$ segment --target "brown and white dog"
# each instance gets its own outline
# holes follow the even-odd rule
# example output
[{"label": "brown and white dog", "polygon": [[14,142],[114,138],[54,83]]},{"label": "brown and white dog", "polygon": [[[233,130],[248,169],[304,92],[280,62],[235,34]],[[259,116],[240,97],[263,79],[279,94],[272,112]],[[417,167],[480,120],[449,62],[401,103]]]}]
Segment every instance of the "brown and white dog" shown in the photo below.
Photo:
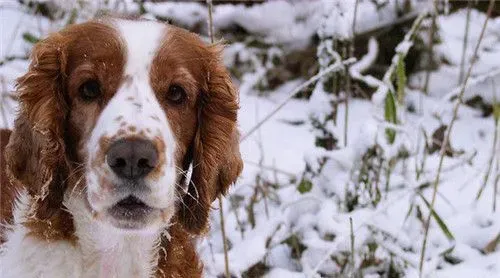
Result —
[{"label": "brown and white dog", "polygon": [[238,95],[220,58],[221,46],[206,45],[196,35],[182,29],[152,21],[116,19],[104,19],[71,26],[34,45],[29,71],[18,79],[17,90],[21,108],[12,131],[1,131],[1,231],[0,277],[43,277],[52,278],[85,277],[198,277],[202,275],[202,266],[195,251],[194,239],[207,231],[211,203],[235,181],[242,170],[237,125]]}]

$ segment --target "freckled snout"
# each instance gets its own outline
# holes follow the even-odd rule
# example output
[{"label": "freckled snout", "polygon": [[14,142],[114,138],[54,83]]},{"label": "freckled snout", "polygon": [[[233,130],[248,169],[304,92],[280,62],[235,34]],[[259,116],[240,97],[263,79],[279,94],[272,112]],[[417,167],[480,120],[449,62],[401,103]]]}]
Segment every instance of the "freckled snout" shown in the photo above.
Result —
[{"label": "freckled snout", "polygon": [[143,178],[149,174],[158,164],[158,151],[152,142],[147,140],[133,138],[135,139],[122,139],[115,142],[110,146],[106,154],[106,159],[107,163],[114,173],[120,178],[131,180],[135,180]]}]

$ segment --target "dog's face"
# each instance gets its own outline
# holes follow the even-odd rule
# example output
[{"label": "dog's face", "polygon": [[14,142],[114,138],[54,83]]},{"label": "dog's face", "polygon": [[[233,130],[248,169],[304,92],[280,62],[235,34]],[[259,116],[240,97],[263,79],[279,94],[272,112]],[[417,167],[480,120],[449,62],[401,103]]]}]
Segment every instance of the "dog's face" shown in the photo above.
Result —
[{"label": "dog's face", "polygon": [[[102,224],[127,231],[157,229],[166,226],[176,214],[187,230],[198,233],[205,229],[211,201],[234,181],[242,168],[238,147],[238,133],[236,129],[237,95],[221,62],[217,47],[205,45],[197,36],[178,28],[150,21],[133,21],[114,19],[72,26],[50,37],[35,48],[30,72],[19,79],[20,100],[24,111],[17,123],[17,134],[22,137],[23,124],[41,129],[40,134],[30,134],[32,141],[45,140],[32,146],[42,148],[52,139],[63,146],[44,151],[48,157],[48,198],[42,198],[37,206],[49,211],[39,214],[41,219],[59,204],[61,197],[50,196],[63,189],[65,202],[79,201],[85,203],[85,211]],[[23,162],[13,160],[12,174],[25,183],[34,182],[34,178],[16,172],[15,165]],[[45,189],[42,184],[29,190],[34,196]],[[59,111],[40,111],[40,104]],[[58,179],[55,167],[65,174]],[[51,88],[32,88],[32,84],[41,87],[44,83]],[[192,174],[187,178],[187,170],[192,165]],[[10,151],[15,152],[15,147],[11,143]],[[36,95],[45,99],[35,101]],[[47,209],[44,202],[52,202]],[[43,76],[44,80],[35,82]]]}]

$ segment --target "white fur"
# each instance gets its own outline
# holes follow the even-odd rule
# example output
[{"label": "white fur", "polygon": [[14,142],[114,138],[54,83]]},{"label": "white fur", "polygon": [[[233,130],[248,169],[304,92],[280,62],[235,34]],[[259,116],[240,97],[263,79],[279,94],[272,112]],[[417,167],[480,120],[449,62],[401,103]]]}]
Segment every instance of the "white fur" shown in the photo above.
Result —
[{"label": "white fur", "polygon": [[[156,180],[146,179],[148,186],[153,190],[149,196],[144,196],[145,201],[150,205],[154,205],[159,208],[174,207],[176,174],[174,157],[176,146],[176,141],[165,114],[151,87],[149,73],[151,64],[165,31],[165,25],[149,21],[137,21],[117,20],[113,23],[119,31],[125,43],[127,50],[127,59],[124,74],[128,80],[121,86],[100,115],[87,146],[89,157],[88,161],[90,169],[87,176],[87,187],[89,195],[93,193],[101,198],[90,202],[93,210],[100,211],[115,203],[125,196],[117,196],[112,192],[106,192],[99,182],[99,178],[103,176],[113,182],[114,174],[106,163],[97,167],[91,168],[92,162],[98,154],[104,151],[100,149],[99,141],[104,137],[118,139],[135,135],[143,131],[147,139],[153,140],[158,136],[166,145],[165,152],[166,164],[161,165],[163,174]],[[128,132],[118,137],[116,133],[122,128]],[[133,132],[126,129],[130,126],[136,127],[137,131]],[[121,126],[122,122],[126,122],[126,126]],[[103,172],[106,168],[108,172]]]},{"label": "white fur", "polygon": [[72,202],[64,202],[69,210],[73,212],[76,227],[76,235],[78,239],[77,244],[67,241],[44,241],[37,238],[26,236],[29,231],[20,223],[25,221],[31,199],[25,191],[20,196],[15,206],[15,223],[11,231],[7,233],[7,242],[3,245],[0,255],[0,277],[5,278],[17,277],[30,278],[89,278],[99,277],[106,278],[110,277],[125,278],[151,277],[156,263],[158,233],[128,234],[123,233],[119,234],[96,222],[85,210],[83,201],[72,198]]},{"label": "white fur", "polygon": [[[88,208],[86,196],[72,192],[66,192],[64,204],[73,216],[76,232],[77,242],[62,241],[44,241],[34,237],[27,236],[28,231],[22,224],[25,220],[31,200],[26,192],[22,192],[17,201],[14,212],[15,222],[12,228],[7,234],[7,241],[0,250],[0,278],[31,278],[106,277],[133,278],[151,277],[156,265],[161,226],[143,232],[125,232],[98,222]],[[87,147],[89,161],[95,158],[99,151],[99,141],[102,136],[114,136],[121,127],[115,120],[120,115],[128,125],[133,125],[139,130],[149,128],[151,132],[146,134],[150,140],[157,136],[166,143],[166,164],[162,166],[163,174],[158,180],[147,180],[151,190],[151,199],[157,207],[174,209],[175,197],[175,174],[174,155],[176,147],[174,137],[165,114],[161,108],[149,83],[149,68],[166,27],[158,23],[117,20],[112,23],[122,36],[128,51],[125,74],[132,77],[131,82],[122,86],[104,109],[98,120]],[[95,169],[88,164],[86,177],[87,191],[105,195],[98,179],[107,165],[101,165]],[[108,199],[104,198],[101,202],[89,203],[96,212],[116,201],[110,193]],[[133,96],[134,102],[142,104],[142,109],[126,99]],[[156,116],[160,121],[151,121],[150,116]]]},{"label": "white fur", "polygon": [[1,260],[0,277],[4,278],[23,277],[29,278],[33,277],[52,277],[56,278],[71,277],[82,277],[82,269],[83,265],[78,250],[65,241],[53,242],[49,242],[41,241],[32,237],[25,236],[29,232],[21,223],[26,220],[26,215],[30,206],[31,199],[25,190],[20,195],[15,205],[14,212],[14,219],[15,223],[11,231],[7,232],[7,241],[2,247]]}]

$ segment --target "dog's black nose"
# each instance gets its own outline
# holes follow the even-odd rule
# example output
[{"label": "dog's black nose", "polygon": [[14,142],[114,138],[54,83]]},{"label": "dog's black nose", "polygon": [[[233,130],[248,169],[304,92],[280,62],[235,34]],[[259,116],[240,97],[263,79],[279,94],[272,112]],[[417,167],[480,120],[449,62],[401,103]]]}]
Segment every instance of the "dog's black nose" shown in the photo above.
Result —
[{"label": "dog's black nose", "polygon": [[121,178],[134,179],[142,178],[152,171],[157,166],[158,160],[158,152],[152,142],[140,139],[123,139],[113,143],[108,150],[106,156],[107,163],[116,175]]}]

